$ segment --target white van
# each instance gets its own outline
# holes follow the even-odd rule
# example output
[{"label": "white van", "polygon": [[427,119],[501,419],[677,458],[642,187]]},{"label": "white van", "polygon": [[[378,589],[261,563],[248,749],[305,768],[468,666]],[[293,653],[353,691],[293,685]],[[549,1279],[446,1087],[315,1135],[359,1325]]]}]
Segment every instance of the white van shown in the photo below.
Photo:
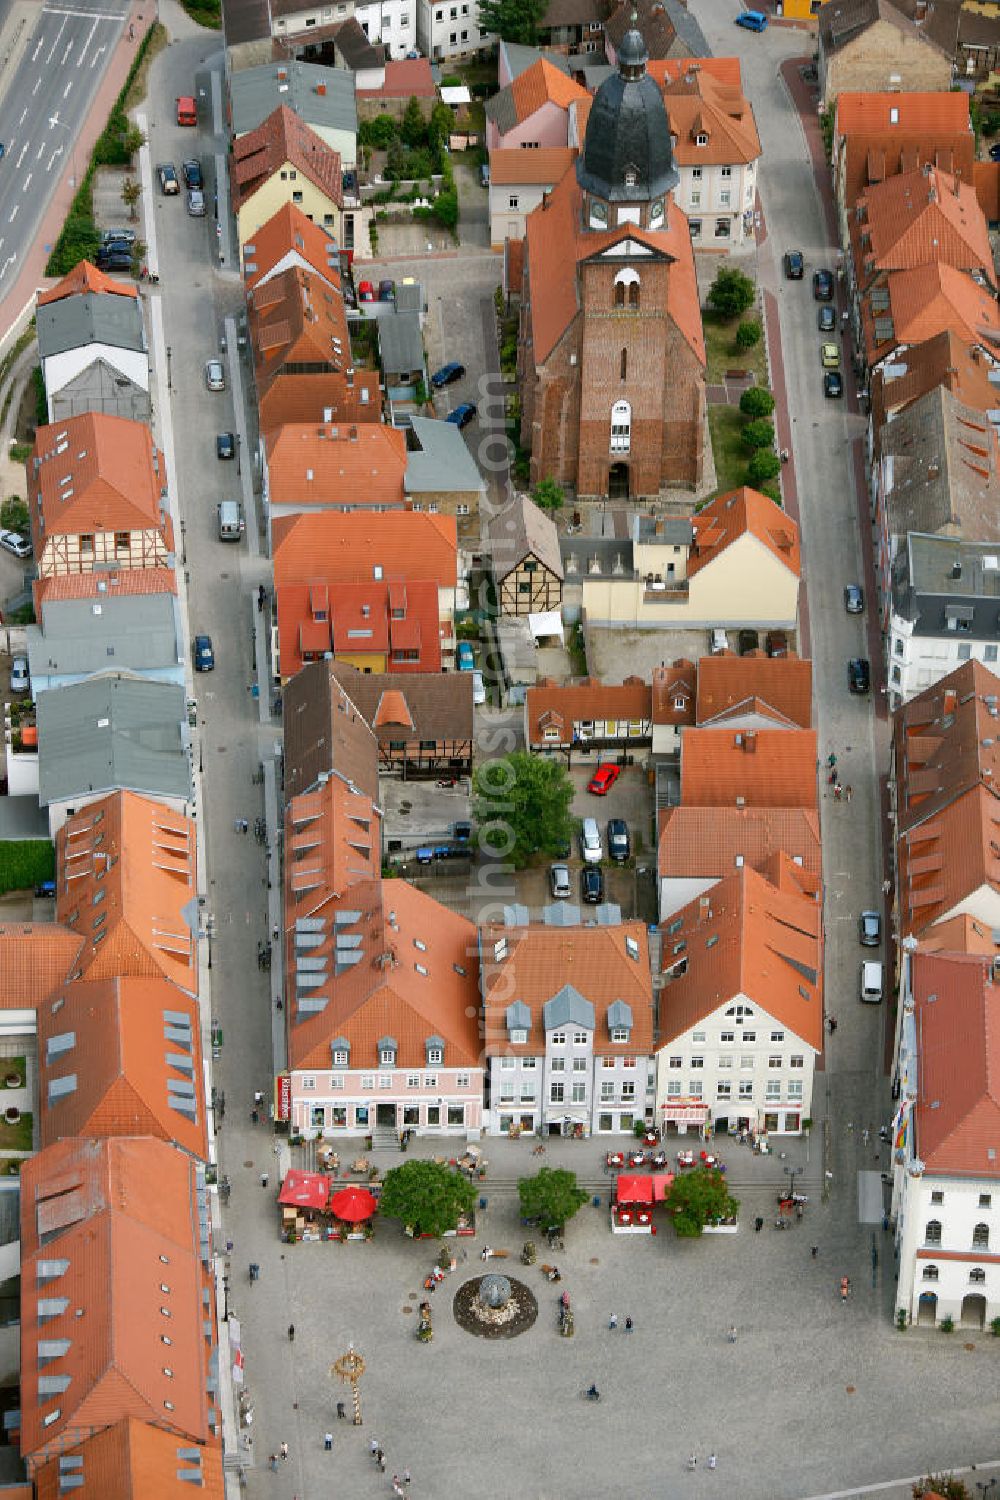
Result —
[{"label": "white van", "polygon": [[881,1002],[883,997],[883,966],[881,962],[871,961],[863,961],[860,966],[860,986],[859,997],[862,1002],[876,1004]]},{"label": "white van", "polygon": [[599,828],[595,818],[585,818],[582,823],[581,834],[581,854],[585,863],[599,864],[604,856]]},{"label": "white van", "polygon": [[218,504],[218,533],[220,540],[227,541],[239,542],[245,530],[242,504],[237,501],[223,501]]}]

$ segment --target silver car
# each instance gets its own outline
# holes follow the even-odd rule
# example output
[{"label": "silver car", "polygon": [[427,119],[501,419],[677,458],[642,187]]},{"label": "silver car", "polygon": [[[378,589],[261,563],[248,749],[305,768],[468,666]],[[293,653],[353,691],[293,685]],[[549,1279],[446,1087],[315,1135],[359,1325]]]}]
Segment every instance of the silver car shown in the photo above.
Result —
[{"label": "silver car", "polygon": [[15,693],[23,693],[28,691],[30,683],[28,658],[24,656],[15,656],[12,660],[10,681],[11,691]]},{"label": "silver car", "polygon": [[206,362],[204,371],[206,386],[211,391],[222,391],[226,389],[226,380],[224,368],[220,360],[212,358]]},{"label": "silver car", "polygon": [[187,198],[187,211],[190,216],[201,217],[205,216],[206,211],[204,193],[199,189],[193,188],[188,191]]},{"label": "silver car", "polygon": [[571,895],[571,889],[569,869],[565,864],[558,863],[551,865],[549,873],[549,881],[552,896],[557,899],[568,899]]}]

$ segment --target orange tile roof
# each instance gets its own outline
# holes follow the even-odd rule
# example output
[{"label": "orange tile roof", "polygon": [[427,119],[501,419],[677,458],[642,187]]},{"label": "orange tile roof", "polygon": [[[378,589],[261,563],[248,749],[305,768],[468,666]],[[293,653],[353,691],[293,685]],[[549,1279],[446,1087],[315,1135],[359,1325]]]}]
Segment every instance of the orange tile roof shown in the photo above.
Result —
[{"label": "orange tile roof", "polygon": [[81,260],[73,269],[53,286],[40,292],[37,297],[38,306],[53,303],[69,296],[90,293],[99,293],[138,299],[138,290],[136,286],[117,279],[102,272],[87,260]]},{"label": "orange tile roof", "polygon": [[377,89],[356,88],[356,97],[360,99],[367,98],[404,99],[408,101],[410,97],[436,99],[437,91],[430,64],[426,57],[389,60],[385,61],[383,85]]},{"label": "orange tile roof", "polygon": [[337,242],[324,227],[313,222],[294,203],[286,203],[264,224],[257,228],[242,248],[244,282],[249,291],[283,262],[305,264],[332,287],[339,289],[341,284],[339,252]]},{"label": "orange tile roof", "polygon": [[[214,1323],[212,1274],[199,1246],[199,1167],[188,1155],[152,1138],[123,1137],[97,1141],[74,1138],[54,1144],[23,1164],[21,1175],[21,1416],[20,1449],[31,1473],[48,1457],[129,1416],[149,1422],[201,1444],[212,1440],[208,1411],[218,1403],[207,1389]],[[69,1379],[62,1393],[39,1390],[41,1379]]]},{"label": "orange tile roof", "polygon": [[920,1039],[919,1090],[915,1104],[915,1147],[927,1173],[997,1179],[1000,1171],[995,1149],[1000,1132],[1000,989],[992,981],[992,966],[988,957],[959,955],[938,955],[919,952],[912,955],[912,982],[917,1033]]},{"label": "orange tile roof", "polygon": [[315,374],[289,373],[279,368],[273,373],[258,402],[260,430],[266,437],[286,423],[292,424],[333,422],[337,425],[381,422],[383,400],[377,371],[355,369],[350,386],[343,372]]},{"label": "orange tile roof", "polygon": [[604,231],[582,230],[580,210],[581,195],[574,170],[570,169],[538,208],[527,216],[525,227],[533,353],[536,364],[542,364],[578,314],[578,276],[567,274],[567,266],[596,255],[627,238],[670,260],[667,311],[699,361],[705,363],[705,347],[693,253],[687,219],[669,196],[664,229],[655,232],[632,225],[623,225]]},{"label": "orange tile roof", "polygon": [[[444,1067],[481,1068],[479,1025],[479,968],[475,925],[401,879],[353,884],[342,902],[328,904],[321,945],[307,950],[312,959],[325,959],[328,965],[324,985],[295,993],[294,922],[287,935],[289,957],[287,1003],[290,1066],[295,1069],[329,1068],[331,1042],[342,1035],[349,1045],[351,1068],[377,1066],[379,1038],[391,1035],[398,1044],[397,1067],[426,1067],[426,1041],[435,1034],[445,1040]],[[333,918],[337,907],[354,916],[337,924]],[[349,955],[358,953],[361,961],[349,964]]]},{"label": "orange tile roof", "polygon": [[55,923],[2,923],[0,927],[0,1011],[37,1008],[75,971],[84,940],[77,933]]},{"label": "orange tile roof", "polygon": [[822,873],[819,813],[805,808],[712,806],[704,807],[682,805],[661,810],[659,821],[658,866],[660,878],[725,877],[744,865],[762,872],[777,851],[785,853],[811,875],[819,877]]},{"label": "orange tile roof", "polygon": [[817,808],[817,733],[812,730],[734,730],[694,728],[683,731],[681,747],[681,804],[696,806],[800,807],[813,809]]},{"label": "orange tile roof", "polygon": [[653,667],[651,689],[653,724],[693,725],[695,721],[695,709],[698,669],[693,662],[682,659],[668,665]]},{"label": "orange tile roof", "polygon": [[1000,736],[996,733],[1000,703],[1000,679],[981,663],[971,659],[899,708],[894,719],[894,770],[898,827],[902,833],[916,827],[976,786],[983,786],[996,795],[1000,780]]},{"label": "orange tile roof", "polygon": [[760,714],[799,728],[810,728],[812,721],[812,665],[810,661],[786,656],[771,658],[764,656],[739,657],[727,654],[702,658],[699,663],[697,689],[697,723],[705,727],[715,721],[749,713]]},{"label": "orange tile roof", "polygon": [[979,270],[992,278],[993,266],[987,226],[971,183],[960,183],[950,175],[930,166],[891,177],[867,190],[859,200],[851,227],[851,242],[856,281],[863,289],[881,270],[907,270],[941,261],[962,270]]},{"label": "orange tile roof", "polygon": [[221,1445],[214,1442],[193,1449],[176,1434],[129,1417],[59,1452],[61,1456],[75,1460],[71,1475],[82,1480],[81,1487],[68,1491],[60,1483],[69,1471],[60,1469],[60,1456],[55,1456],[35,1473],[34,1500],[65,1500],[68,1494],[83,1500],[191,1500],[192,1492],[201,1500],[223,1500],[224,1489]]},{"label": "orange tile roof", "polygon": [[565,110],[575,100],[588,97],[587,91],[545,58],[541,57],[513,80],[509,87],[515,108],[517,123],[522,124],[546,104],[551,103]]},{"label": "orange tile roof", "polygon": [[[942,332],[951,332],[967,342],[978,342],[1000,354],[1000,309],[995,296],[987,287],[979,285],[969,273],[942,262],[903,271],[889,272],[878,276],[861,299],[861,318],[867,358],[870,365],[894,352],[899,345],[920,343]],[[882,322],[887,319],[889,336],[882,338]],[[886,292],[888,296],[888,310],[884,305]]]},{"label": "orange tile roof", "polygon": [[960,914],[937,923],[922,933],[918,941],[919,951],[930,953],[956,953],[985,955],[991,957],[1000,957],[1000,940],[992,927],[967,914]]},{"label": "orange tile roof", "polygon": [[[330,652],[340,661],[366,654],[382,654],[396,672],[440,672],[441,664],[438,587],[434,580],[411,580],[406,582],[402,605],[395,605],[391,597],[393,586],[388,580],[336,584],[331,596],[329,583],[318,575],[306,583],[275,582],[281,678],[291,678],[308,660],[316,660]],[[398,607],[405,609],[402,618],[394,618],[393,610]]]},{"label": "orange tile roof", "polygon": [[299,171],[338,208],[343,204],[341,156],[287,106],[281,105],[256,128],[233,141],[231,170],[234,210],[238,210],[276,172],[287,164]]},{"label": "orange tile roof", "polygon": [[454,588],[457,580],[457,531],[455,518],[428,512],[329,511],[276,518],[273,525],[273,550],[275,583],[309,582],[321,577],[328,584],[373,580],[375,566],[382,568],[382,578],[433,579],[440,588]]},{"label": "orange tile roof", "polygon": [[379,423],[345,426],[325,424],[286,424],[271,434],[268,443],[268,486],[271,506],[295,504],[305,507],[363,502],[366,506],[401,505],[405,495],[406,437],[402,430]]},{"label": "orange tile roof", "polygon": [[877,434],[884,423],[941,384],[967,407],[985,413],[997,405],[998,389],[988,376],[994,364],[979,347],[948,328],[932,337],[893,354],[891,364],[879,366],[872,374],[870,384],[873,431]]},{"label": "orange tile roof", "polygon": [[[544,1052],[543,1007],[568,985],[593,1007],[595,1025],[593,1046],[595,1053],[610,1055],[650,1054],[653,1044],[652,980],[647,933],[643,923],[632,921],[613,926],[556,927],[538,923],[520,927],[489,923],[481,928],[482,986],[485,1021],[485,1055],[530,1055]],[[633,1026],[627,1043],[612,1042],[607,1021],[608,1008],[618,1000],[631,1007]],[[510,1043],[506,1016],[508,1007],[516,1001],[527,1006],[532,1018],[525,1044]],[[630,944],[636,944],[637,953],[629,952]]]},{"label": "orange tile roof", "polygon": [[741,60],[737,57],[707,57],[681,57],[657,59],[651,58],[647,61],[646,72],[662,90],[693,72],[697,72],[722,84],[742,89]]},{"label": "orange tile roof", "polygon": [[335,904],[357,882],[377,880],[380,874],[382,816],[369,797],[333,776],[314,790],[291,798],[285,813],[285,923],[290,935],[290,963],[295,963],[295,924],[299,919],[320,917],[329,904]]},{"label": "orange tile roof", "polygon": [[[652,689],[639,677],[629,677],[621,684],[606,684],[593,677],[576,683],[561,684],[545,679],[528,689],[525,698],[525,719],[529,746],[572,743],[574,724],[583,720],[636,720],[652,724]],[[554,738],[547,730],[558,730],[558,737]]]},{"label": "orange tile roof", "polygon": [[148,427],[143,423],[92,411],[38,429],[27,473],[35,556],[39,558],[49,537],[153,529],[167,537],[171,530],[165,502],[166,478],[163,453],[154,446]]},{"label": "orange tile roof", "polygon": [[798,528],[793,520],[770,498],[751,488],[745,487],[718,495],[693,517],[696,545],[688,564],[688,577],[692,576],[706,566],[727,547],[749,532],[798,577],[801,571],[801,563]]},{"label": "orange tile roof", "polygon": [[274,379],[287,365],[311,367],[311,374],[338,378],[329,387],[341,391],[341,400],[347,399],[353,379],[353,358],[342,295],[313,273],[294,265],[253,289],[248,295],[249,330],[259,392],[266,395]]},{"label": "orange tile roof", "polygon": [[[691,65],[664,88],[664,99],[674,143],[675,160],[682,166],[748,164],[757,160],[761,153],[760,141],[752,109],[742,92],[741,84],[724,83],[693,61]],[[698,145],[698,137],[707,137],[705,144]]]},{"label": "orange tile roof", "polygon": [[988,223],[992,225],[1000,221],[1000,164],[991,160],[974,162],[972,177],[978,203]]},{"label": "orange tile roof", "polygon": [[[900,132],[897,127],[849,134],[841,140],[837,157],[838,195],[849,212],[868,188],[902,173],[910,173],[929,165],[967,184],[975,183],[975,140],[966,117],[965,126],[957,130],[937,130],[926,132]],[[928,97],[966,100],[967,96],[959,94],[943,94]],[[901,94],[889,97],[906,100],[915,96]]]},{"label": "orange tile roof", "polygon": [[62,923],[85,937],[80,967],[84,977],[94,980],[125,976],[166,977],[191,994],[197,991],[197,943],[190,924],[198,922],[183,910],[197,901],[196,840],[194,821],[154,801],[124,790],[103,798],[70,817],[57,833],[57,916]]},{"label": "orange tile roof", "polygon": [[668,935],[664,930],[662,966],[667,971],[681,942],[687,970],[671,980],[659,994],[659,1050],[732,1001],[746,998],[817,1052],[823,1047],[823,910],[819,876],[809,876],[782,854],[770,862],[769,878],[747,867],[726,877],[671,918]]},{"label": "orange tile roof", "polygon": [[971,132],[969,96],[962,92],[906,92],[868,93],[844,91],[837,96],[835,106],[835,130],[837,135],[884,133],[889,138],[909,134],[927,137],[933,134]]},{"label": "orange tile roof", "polygon": [[977,785],[903,833],[897,840],[897,901],[901,936],[920,935],[932,924],[954,912],[959,903],[971,903],[977,915],[993,908],[1000,890],[1000,800],[993,790]]},{"label": "orange tile roof", "polygon": [[498,186],[516,184],[552,186],[559,181],[578,156],[576,149],[568,147],[544,147],[536,150],[527,150],[519,148],[498,148],[489,152],[490,182]]},{"label": "orange tile roof", "polygon": [[41,622],[45,603],[91,598],[97,600],[127,596],[145,596],[167,593],[177,595],[176,573],[173,568],[152,567],[111,572],[97,572],[50,575],[34,580],[32,587],[36,618]]},{"label": "orange tile roof", "polygon": [[95,982],[81,981],[64,985],[57,996],[47,999],[38,1011],[40,1116],[43,1148],[66,1136],[152,1136],[179,1146],[201,1161],[209,1156],[198,1002],[162,978],[114,978]]}]

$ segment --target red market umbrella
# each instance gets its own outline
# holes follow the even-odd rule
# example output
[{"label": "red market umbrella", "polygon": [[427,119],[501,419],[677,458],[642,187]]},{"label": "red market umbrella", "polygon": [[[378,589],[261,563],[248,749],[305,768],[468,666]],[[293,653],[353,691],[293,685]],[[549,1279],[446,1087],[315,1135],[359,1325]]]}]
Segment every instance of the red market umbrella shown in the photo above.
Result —
[{"label": "red market umbrella", "polygon": [[345,1222],[358,1223],[372,1217],[377,1209],[377,1200],[368,1190],[358,1186],[348,1186],[337,1192],[330,1201],[330,1211],[337,1218]]},{"label": "red market umbrella", "polygon": [[286,1175],[278,1198],[279,1204],[321,1210],[326,1208],[329,1190],[329,1179],[321,1174],[291,1169]]},{"label": "red market umbrella", "polygon": [[616,1198],[619,1205],[649,1203],[653,1202],[653,1180],[647,1176],[620,1175],[617,1180]]}]

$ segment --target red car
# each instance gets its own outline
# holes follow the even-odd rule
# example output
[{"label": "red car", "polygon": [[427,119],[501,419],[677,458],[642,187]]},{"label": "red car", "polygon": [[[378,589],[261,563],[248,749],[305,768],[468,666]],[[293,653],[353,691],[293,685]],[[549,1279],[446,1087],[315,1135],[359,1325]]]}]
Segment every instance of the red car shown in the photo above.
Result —
[{"label": "red car", "polygon": [[367,280],[363,280],[358,283],[357,291],[359,301],[368,302],[375,302],[375,292],[373,284]]},{"label": "red car", "polygon": [[588,791],[597,795],[606,795],[621,773],[621,768],[616,765],[602,765],[595,773],[588,785]]}]

